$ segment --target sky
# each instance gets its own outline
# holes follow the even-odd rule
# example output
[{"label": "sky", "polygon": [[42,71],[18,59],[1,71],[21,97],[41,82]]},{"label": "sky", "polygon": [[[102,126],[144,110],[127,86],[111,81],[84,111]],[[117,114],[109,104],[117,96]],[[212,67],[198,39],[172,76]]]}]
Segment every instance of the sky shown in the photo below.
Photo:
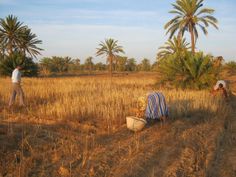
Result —
[{"label": "sky", "polygon": [[[41,56],[38,59],[45,57],[58,56],[69,56],[73,58],[79,58],[83,62],[86,58],[90,56],[94,57],[94,62],[106,62],[106,57],[96,57],[96,50],[100,42],[108,38],[113,38],[117,40],[119,45],[123,46],[126,56],[130,58],[135,58],[138,62],[145,58],[147,58],[154,62],[156,57],[157,49],[167,41],[168,37],[164,28],[165,23],[175,16],[167,12],[173,9],[171,4],[176,0],[82,0],[0,0],[0,18],[4,18],[10,14],[17,16],[18,20],[29,26],[43,43],[40,47],[44,49]],[[219,31],[212,27],[207,28],[209,33],[206,37],[201,31],[197,43],[197,49],[216,56],[223,56],[226,61],[232,60],[236,60],[236,48],[235,41],[236,37],[235,33],[236,29],[236,0],[205,0],[203,6],[215,9],[214,16],[219,20]],[[188,33],[184,34],[189,42],[190,42]]]}]

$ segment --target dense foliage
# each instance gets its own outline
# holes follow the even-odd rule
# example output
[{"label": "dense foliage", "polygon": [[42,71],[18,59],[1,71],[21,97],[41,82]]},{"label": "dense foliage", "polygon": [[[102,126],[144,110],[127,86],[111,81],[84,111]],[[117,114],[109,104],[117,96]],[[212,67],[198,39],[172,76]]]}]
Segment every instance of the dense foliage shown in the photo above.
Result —
[{"label": "dense foliage", "polygon": [[5,18],[5,19],[0,18],[0,75],[11,75],[11,73],[17,65],[22,65],[24,69],[23,68],[23,72],[24,76],[36,76],[38,72],[38,68],[36,63],[32,60],[38,55],[40,55],[41,48],[37,46],[43,42],[37,39],[37,35],[32,32],[30,28],[22,23],[23,22],[18,21],[17,17],[10,15]]},{"label": "dense foliage", "polygon": [[[39,61],[39,65],[41,73],[44,74],[56,73],[77,72],[88,72],[90,73],[94,71],[103,71],[107,70],[108,66],[105,64],[101,62],[96,63],[94,62],[92,57],[89,57],[85,59],[84,63],[80,63],[80,59],[73,59],[69,57],[64,57],[55,56],[51,57],[47,57],[43,58]],[[137,62],[134,58],[129,58],[121,56],[116,56],[112,66],[112,70],[116,72],[123,72],[130,71],[128,72],[141,71],[152,71],[156,70],[156,62],[152,65],[149,59],[145,58],[138,63]]]},{"label": "dense foliage", "polygon": [[158,64],[158,70],[161,75],[161,80],[157,83],[159,84],[171,87],[189,89],[203,89],[213,85],[219,74],[218,70],[219,68],[214,66],[214,62],[213,57],[209,55],[205,55],[201,52],[197,53],[194,55],[187,51],[183,57],[179,57],[176,55],[172,55],[166,58],[159,61]]},{"label": "dense foliage", "polygon": [[[203,89],[213,85],[213,83],[219,76],[221,69],[223,57],[220,57],[216,59],[210,55],[205,55],[201,52],[195,52],[196,43],[198,36],[198,27],[202,30],[205,35],[207,35],[207,28],[211,25],[218,29],[217,25],[218,21],[213,15],[215,9],[205,8],[204,9],[203,4],[204,0],[176,0],[176,2],[172,4],[173,8],[170,12],[171,14],[175,14],[176,16],[165,24],[164,28],[167,30],[166,34],[170,34],[169,39],[164,46],[160,47],[157,56],[157,67],[161,78],[158,82],[158,84],[167,86],[171,87],[187,89]],[[190,33],[191,45],[191,52],[187,50],[190,48],[184,37],[186,31]],[[176,37],[174,35],[177,33]]]},{"label": "dense foliage", "polygon": [[12,71],[16,68],[16,66],[20,65],[23,67],[22,72],[23,76],[31,77],[36,76],[37,76],[39,71],[38,70],[38,65],[34,62],[32,58],[28,57],[26,57],[20,53],[14,52],[12,55],[8,56],[6,56],[0,59],[0,74],[6,76],[11,76]]}]

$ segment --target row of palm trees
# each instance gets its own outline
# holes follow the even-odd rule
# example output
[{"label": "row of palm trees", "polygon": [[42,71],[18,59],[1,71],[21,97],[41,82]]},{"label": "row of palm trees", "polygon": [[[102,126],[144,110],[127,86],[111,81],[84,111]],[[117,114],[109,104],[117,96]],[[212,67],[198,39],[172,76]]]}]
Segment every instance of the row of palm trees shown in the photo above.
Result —
[{"label": "row of palm trees", "polygon": [[[218,29],[217,24],[217,19],[212,16],[215,10],[208,8],[203,8],[203,4],[204,0],[176,0],[176,3],[172,4],[173,8],[174,9],[169,12],[176,15],[174,18],[167,22],[164,27],[167,31],[166,34],[169,34],[169,39],[164,46],[160,47],[157,57],[160,59],[172,54],[181,52],[189,49],[189,45],[184,37],[186,31],[190,33],[191,39],[191,44],[192,54],[195,55],[195,49],[196,43],[198,36],[198,31],[197,26],[201,29],[206,36],[207,34],[207,27],[211,25]],[[21,52],[25,55],[29,54],[31,57],[35,57],[40,54],[41,49],[37,45],[42,43],[42,41],[37,39],[37,36],[25,25],[17,20],[17,17],[10,15],[4,19],[0,19],[0,41],[1,53],[11,55],[15,51]],[[96,53],[97,56],[107,56],[107,61],[110,65],[109,69],[112,76],[112,67],[113,63],[117,56],[121,53],[125,53],[122,46],[118,45],[118,41],[110,38],[111,39],[105,39],[105,42],[100,43]]]},{"label": "row of palm trees", "polygon": [[[193,56],[195,53],[196,42],[198,38],[198,31],[197,27],[199,27],[203,32],[206,36],[208,33],[207,28],[211,25],[217,29],[218,29],[217,23],[218,23],[217,19],[213,16],[214,10],[210,8],[203,8],[203,4],[204,0],[176,0],[176,3],[172,4],[173,8],[169,13],[175,14],[176,16],[165,24],[164,28],[167,30],[166,34],[169,34],[169,39],[164,46],[160,47],[157,55],[157,59],[162,59],[170,55],[175,54],[179,56],[190,48],[189,44],[184,37],[186,31],[190,33],[191,39],[191,46]],[[118,53],[124,53],[123,48],[116,43],[119,41],[112,39],[108,39],[98,45],[101,47],[97,49],[97,55],[106,55],[107,59],[110,64],[110,72],[112,75],[112,65],[113,61]]]},{"label": "row of palm trees", "polygon": [[37,46],[43,42],[37,38],[36,34],[33,33],[30,28],[22,23],[22,22],[18,21],[17,17],[13,16],[14,15],[9,15],[4,19],[0,18],[0,44],[1,54],[4,55],[12,56],[14,52],[18,52],[24,55],[24,56],[29,55],[32,57],[35,57],[41,53],[39,52],[43,50]]}]

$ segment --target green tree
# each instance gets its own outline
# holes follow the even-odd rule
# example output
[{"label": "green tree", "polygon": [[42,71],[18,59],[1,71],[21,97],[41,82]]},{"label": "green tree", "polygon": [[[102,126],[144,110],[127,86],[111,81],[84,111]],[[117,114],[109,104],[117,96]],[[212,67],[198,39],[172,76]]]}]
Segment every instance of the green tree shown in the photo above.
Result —
[{"label": "green tree", "polygon": [[39,55],[42,49],[37,46],[37,45],[42,43],[42,41],[37,39],[37,38],[36,34],[32,33],[31,29],[30,29],[25,25],[22,24],[24,23],[19,22],[16,16],[10,15],[4,19],[0,18],[0,45],[1,53],[4,54],[12,55],[14,51],[15,52],[22,52],[26,58],[26,54],[28,54],[32,57],[36,57],[36,55]]},{"label": "green tree", "polygon": [[79,58],[75,59],[74,58],[71,62],[71,63],[69,67],[69,71],[77,71],[81,70],[81,63],[79,62],[81,62]]},{"label": "green tree", "polygon": [[134,58],[131,58],[127,60],[126,67],[126,71],[136,71],[136,66],[137,68],[136,61]]},{"label": "green tree", "polygon": [[180,56],[184,54],[189,48],[189,43],[187,43],[185,38],[181,39],[179,39],[175,36],[172,40],[170,39],[166,42],[164,46],[159,47],[157,55],[157,60],[160,60],[164,58],[169,56],[170,55],[176,54],[176,56]]},{"label": "green tree", "polygon": [[93,68],[94,64],[92,60],[93,60],[93,57],[89,56],[91,57],[88,57],[85,61],[84,65],[84,69],[90,70],[89,71],[91,75]]},{"label": "green tree", "polygon": [[56,72],[68,72],[70,64],[72,63],[72,59],[69,57],[59,57],[53,56],[52,59],[52,63]]},{"label": "green tree", "polygon": [[38,65],[31,59],[33,58],[26,57],[21,53],[17,52],[13,52],[11,55],[7,56],[0,60],[0,71],[1,75],[11,76],[12,72],[16,67],[16,66],[20,65],[23,67],[22,72],[24,76],[32,77],[33,76],[37,76],[38,74]]},{"label": "green tree", "polygon": [[96,55],[98,56],[103,55],[107,56],[107,61],[110,65],[109,69],[110,71],[110,75],[112,76],[113,61],[116,56],[120,53],[124,53],[123,47],[118,45],[118,41],[110,38],[109,39],[105,39],[105,42],[102,42],[98,45],[101,47],[97,48],[97,50]]},{"label": "green tree", "polygon": [[46,75],[53,71],[53,66],[51,58],[47,57],[43,57],[45,58],[42,58],[39,62],[40,71],[44,74],[46,74]]},{"label": "green tree", "polygon": [[145,58],[141,61],[141,70],[144,71],[150,71],[151,69],[151,67],[150,60],[149,60]]},{"label": "green tree", "polygon": [[74,59],[74,63],[77,67],[78,65],[78,69],[81,63],[81,60],[78,58],[76,59]]},{"label": "green tree", "polygon": [[166,60],[161,60],[158,65],[158,71],[159,71],[161,76],[162,76],[161,80],[161,84],[183,88],[200,89],[206,88],[212,85],[215,81],[217,77],[217,74],[219,74],[213,65],[212,56],[208,55],[203,55],[202,51],[193,55],[191,54],[186,52],[186,55],[178,60],[172,55],[165,59]]},{"label": "green tree", "polygon": [[117,56],[117,71],[125,71],[127,62],[127,60],[129,58],[121,56]]},{"label": "green tree", "polygon": [[178,31],[178,36],[181,37],[184,35],[185,31],[189,31],[191,38],[191,42],[192,52],[194,55],[195,51],[195,47],[196,41],[198,37],[198,32],[197,27],[201,27],[200,28],[206,36],[208,33],[207,28],[210,24],[211,25],[218,29],[217,24],[218,22],[216,18],[211,15],[214,13],[214,10],[209,8],[203,8],[203,1],[205,0],[176,0],[176,4],[172,4],[173,8],[174,9],[169,12],[177,15],[167,23],[163,28],[167,29],[167,34],[170,33],[170,38],[172,38],[174,34]]},{"label": "green tree", "polygon": [[32,57],[37,57],[35,56],[40,55],[40,51],[42,51],[42,49],[36,46],[39,44],[42,44],[42,41],[37,39],[37,38],[36,34],[32,33],[31,29],[27,28],[24,28],[22,32],[21,38],[23,39],[21,41],[20,39],[19,48],[24,55],[25,57],[27,53],[28,54]]},{"label": "green tree", "polygon": [[158,71],[158,62],[156,61],[152,64],[151,69],[153,71]]},{"label": "green tree", "polygon": [[95,67],[95,69],[99,71],[103,71],[106,70],[106,65],[101,62],[97,62],[99,63],[96,63],[94,67]]},{"label": "green tree", "polygon": [[6,49],[9,55],[13,54],[14,49],[22,42],[22,35],[25,28],[28,28],[22,24],[24,23],[19,22],[17,18],[18,17],[12,16],[14,15],[10,15],[3,19],[1,17],[0,22],[0,35],[1,45],[2,45],[7,48]]},{"label": "green tree", "polygon": [[46,70],[50,70],[50,72],[68,72],[71,64],[72,64],[72,59],[69,57],[62,57],[54,56],[50,58],[42,58],[44,59],[40,60],[40,64],[41,68],[44,68]]}]

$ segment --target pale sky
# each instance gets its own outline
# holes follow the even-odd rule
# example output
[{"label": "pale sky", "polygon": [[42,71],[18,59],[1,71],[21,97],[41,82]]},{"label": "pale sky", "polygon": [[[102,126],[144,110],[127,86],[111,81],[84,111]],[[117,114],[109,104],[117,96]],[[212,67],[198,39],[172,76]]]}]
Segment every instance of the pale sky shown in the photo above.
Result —
[{"label": "pale sky", "polygon": [[[154,62],[156,57],[157,49],[168,39],[168,35],[165,35],[164,24],[174,16],[168,13],[172,8],[171,3],[175,3],[175,0],[79,0],[0,0],[0,18],[5,18],[7,15],[12,14],[18,17],[18,20],[29,26],[43,43],[40,47],[44,49],[42,55],[37,58],[56,56],[69,56],[73,58],[80,58],[82,62],[89,56],[94,57],[94,62],[106,62],[105,58],[95,56],[96,50],[100,41],[104,41],[107,38],[113,38],[117,40],[119,45],[123,46],[127,56],[135,58],[138,62],[145,58],[147,58]],[[209,35],[206,37],[201,31],[197,43],[197,49],[217,56],[221,55],[227,60],[236,60],[235,36],[236,26],[236,0],[204,0],[204,6],[215,9],[215,16],[219,22],[219,31],[212,27],[208,28]],[[189,41],[189,35],[187,32],[185,35]]]}]

